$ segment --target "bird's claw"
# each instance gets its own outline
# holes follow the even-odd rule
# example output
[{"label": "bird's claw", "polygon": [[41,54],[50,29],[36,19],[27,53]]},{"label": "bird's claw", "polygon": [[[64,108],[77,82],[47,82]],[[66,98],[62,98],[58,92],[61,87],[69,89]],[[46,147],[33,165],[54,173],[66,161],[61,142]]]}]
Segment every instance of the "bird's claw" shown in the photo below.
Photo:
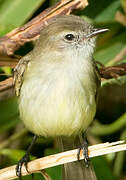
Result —
[{"label": "bird's claw", "polygon": [[89,167],[89,161],[88,150],[88,146],[87,142],[84,142],[78,150],[77,156],[78,162],[80,159],[80,154],[81,150],[82,150],[84,158],[85,166],[88,167]]},{"label": "bird's claw", "polygon": [[16,167],[16,175],[20,178],[18,179],[22,180],[21,176],[22,178],[21,170],[24,163],[24,165],[28,173],[28,169],[27,164],[29,161],[30,160],[29,155],[27,152],[19,161]]}]

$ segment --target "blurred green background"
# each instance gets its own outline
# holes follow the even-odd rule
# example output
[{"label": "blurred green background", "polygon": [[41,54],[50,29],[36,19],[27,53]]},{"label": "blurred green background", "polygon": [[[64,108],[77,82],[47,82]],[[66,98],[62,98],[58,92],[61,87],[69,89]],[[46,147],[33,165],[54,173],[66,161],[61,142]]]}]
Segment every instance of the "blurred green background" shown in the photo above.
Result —
[{"label": "blurred green background", "polygon": [[[94,122],[88,131],[87,137],[90,144],[94,144],[108,141],[111,142],[126,138],[126,76],[123,76],[116,79],[103,80],[99,95],[99,100],[96,117]],[[89,0],[89,5],[86,9],[79,11],[75,11],[74,13],[98,27],[110,28],[110,32],[100,35],[97,41],[97,47],[94,58],[106,66],[116,64],[114,59],[126,45],[126,22],[118,23],[114,18],[119,10],[126,19],[126,0]],[[11,98],[0,101],[0,168],[3,168],[17,163],[17,162],[25,152],[32,139],[33,135],[25,129],[19,118],[16,96]],[[15,28],[21,26],[44,10],[57,2],[56,0],[0,0],[0,36],[4,35]],[[120,152],[118,153],[113,153],[105,156],[94,158],[92,160],[98,180],[126,180],[126,152]],[[58,151],[55,147],[55,141],[50,139],[39,138],[36,145],[33,149],[31,158],[36,158],[51,154],[58,152]],[[61,180],[61,166],[47,169],[47,172],[53,180]],[[13,70],[8,67],[0,67],[0,81],[1,81],[12,75]],[[31,49],[31,45],[27,44],[17,52],[17,54],[24,55],[27,51]],[[40,179],[44,179],[39,173],[34,175],[35,180]],[[126,62],[126,56],[124,56],[119,63]],[[23,178],[25,180],[31,179],[31,175]]]}]

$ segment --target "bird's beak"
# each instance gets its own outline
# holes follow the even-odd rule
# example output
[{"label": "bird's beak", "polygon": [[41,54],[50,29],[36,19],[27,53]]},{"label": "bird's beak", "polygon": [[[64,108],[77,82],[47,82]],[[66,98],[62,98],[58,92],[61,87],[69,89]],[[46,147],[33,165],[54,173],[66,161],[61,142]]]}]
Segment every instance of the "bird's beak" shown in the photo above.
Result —
[{"label": "bird's beak", "polygon": [[87,38],[91,38],[99,34],[109,31],[109,29],[102,29],[94,28],[92,32],[85,37]]}]

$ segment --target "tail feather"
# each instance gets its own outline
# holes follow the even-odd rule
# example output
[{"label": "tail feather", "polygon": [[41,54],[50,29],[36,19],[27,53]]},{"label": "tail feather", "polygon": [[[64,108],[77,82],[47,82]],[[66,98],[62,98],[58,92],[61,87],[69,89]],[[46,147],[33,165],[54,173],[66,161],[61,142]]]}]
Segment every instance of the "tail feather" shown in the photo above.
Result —
[{"label": "tail feather", "polygon": [[[92,166],[90,164],[88,168],[85,166],[84,160],[80,160],[82,161],[78,161],[70,163],[64,164],[63,167],[62,180],[97,180],[95,173]],[[80,147],[80,146],[82,143],[82,138],[83,137],[79,136],[76,138],[71,139],[73,138],[59,137],[58,138],[58,146],[60,146],[61,150],[64,151],[70,150],[73,149]]]}]

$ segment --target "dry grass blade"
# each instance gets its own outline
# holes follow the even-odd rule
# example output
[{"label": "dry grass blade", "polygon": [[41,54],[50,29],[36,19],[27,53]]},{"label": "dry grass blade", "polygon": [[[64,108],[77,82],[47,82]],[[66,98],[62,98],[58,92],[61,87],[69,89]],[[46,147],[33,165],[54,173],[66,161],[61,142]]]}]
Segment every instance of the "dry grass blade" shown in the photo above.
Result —
[{"label": "dry grass blade", "polygon": [[[37,159],[28,163],[28,171],[30,172],[29,174],[41,171],[43,169],[44,169],[55,166],[71,162],[76,161],[77,161],[77,155],[78,149],[74,149],[76,150],[72,150],[56,154],[48,156],[43,158]],[[125,141],[116,141],[118,142],[110,143],[106,143],[94,145],[89,147],[89,156],[90,158],[93,157],[108,154],[114,152],[116,152],[126,150],[126,144],[121,144]],[[0,171],[0,180],[8,180],[17,178],[16,176],[15,167],[16,167],[15,165],[4,169],[2,169]],[[23,176],[28,174],[28,173],[23,165],[22,172],[22,174]],[[84,159],[83,154],[81,151],[80,158],[80,159]]]}]

